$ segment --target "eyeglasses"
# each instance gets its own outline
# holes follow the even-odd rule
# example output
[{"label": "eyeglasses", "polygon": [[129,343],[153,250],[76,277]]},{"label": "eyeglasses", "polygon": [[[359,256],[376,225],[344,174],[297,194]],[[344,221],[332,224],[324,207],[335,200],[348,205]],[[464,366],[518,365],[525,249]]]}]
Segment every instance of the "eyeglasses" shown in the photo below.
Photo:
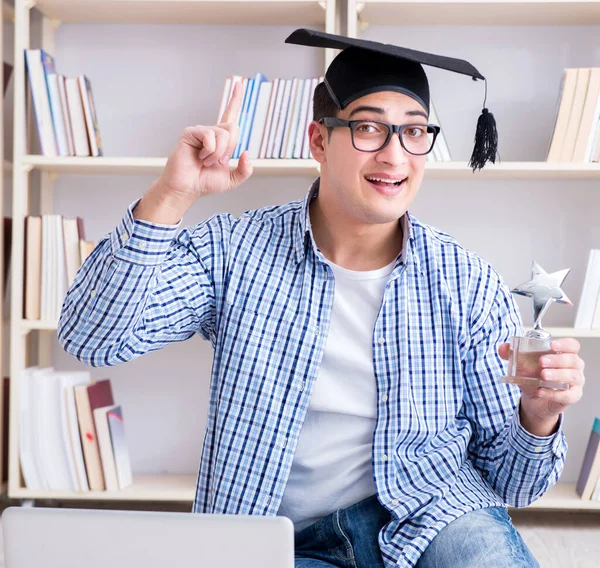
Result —
[{"label": "eyeglasses", "polygon": [[409,153],[415,155],[425,155],[432,151],[437,136],[441,130],[439,126],[431,124],[416,124],[393,125],[382,121],[366,120],[347,120],[334,117],[324,117],[318,121],[328,127],[350,127],[352,142],[355,149],[364,152],[376,152],[382,150],[390,141],[394,133],[398,134],[403,148]]}]

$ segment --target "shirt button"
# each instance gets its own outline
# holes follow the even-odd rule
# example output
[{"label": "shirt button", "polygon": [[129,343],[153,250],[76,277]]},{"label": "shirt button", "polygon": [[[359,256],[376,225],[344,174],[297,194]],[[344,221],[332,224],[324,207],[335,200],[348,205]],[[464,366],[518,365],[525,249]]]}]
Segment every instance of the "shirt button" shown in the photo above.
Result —
[{"label": "shirt button", "polygon": [[304,390],[305,386],[305,382],[304,380],[300,383],[299,390],[302,392]]},{"label": "shirt button", "polygon": [[399,501],[398,499],[394,499],[391,503],[392,506],[397,506],[399,505]]},{"label": "shirt button", "polygon": [[381,457],[382,461],[386,461],[388,460],[388,456],[385,454],[384,453]]},{"label": "shirt button", "polygon": [[318,336],[320,332],[320,326],[317,325],[314,332],[315,336]]},{"label": "shirt button", "polygon": [[383,344],[385,343],[385,338],[383,337],[379,337],[378,339],[378,343],[382,345]]},{"label": "shirt button", "polygon": [[535,450],[536,453],[540,453],[544,451],[545,450],[541,447],[536,447]]},{"label": "shirt button", "polygon": [[144,242],[140,242],[139,246],[141,249],[145,249],[147,248],[147,244]]},{"label": "shirt button", "polygon": [[387,402],[388,398],[388,396],[389,395],[385,394],[381,397],[382,402]]},{"label": "shirt button", "polygon": [[92,289],[90,292],[90,296],[93,297],[97,294],[96,293],[95,289]]},{"label": "shirt button", "polygon": [[284,448],[286,447],[287,443],[287,438],[286,438],[281,441],[281,447]]},{"label": "shirt button", "polygon": [[273,496],[269,495],[266,501],[266,506],[269,506],[271,502],[271,497]]}]

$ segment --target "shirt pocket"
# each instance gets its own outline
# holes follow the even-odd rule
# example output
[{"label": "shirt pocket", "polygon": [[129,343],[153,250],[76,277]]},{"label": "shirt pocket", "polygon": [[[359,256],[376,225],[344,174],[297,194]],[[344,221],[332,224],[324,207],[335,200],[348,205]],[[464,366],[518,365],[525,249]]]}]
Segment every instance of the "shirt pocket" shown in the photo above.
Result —
[{"label": "shirt pocket", "polygon": [[294,323],[275,314],[268,315],[247,306],[240,306],[226,302],[225,312],[220,331],[221,347],[219,365],[219,398],[220,404],[228,405],[232,404],[241,405],[270,413],[286,401],[293,369],[290,359],[295,349],[295,336]]}]

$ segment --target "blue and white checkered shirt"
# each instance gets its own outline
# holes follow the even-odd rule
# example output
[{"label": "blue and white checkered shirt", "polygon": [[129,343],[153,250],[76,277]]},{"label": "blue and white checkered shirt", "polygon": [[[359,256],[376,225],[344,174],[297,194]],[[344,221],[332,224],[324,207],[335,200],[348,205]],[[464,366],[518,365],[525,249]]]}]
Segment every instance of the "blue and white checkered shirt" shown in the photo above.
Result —
[{"label": "blue and white checkered shirt", "polygon": [[[200,513],[275,515],[278,511],[325,346],[334,294],[334,276],[314,242],[307,218],[309,200],[318,195],[318,179],[303,200],[245,213],[238,218],[222,213],[188,229],[133,220],[133,202],[117,228],[103,239],[82,266],[65,299],[59,325],[59,339],[66,351],[90,366],[116,365],[198,333],[214,345],[214,361],[208,419],[193,510]],[[566,444],[562,428],[548,438],[534,437],[519,424],[519,389],[498,381],[507,369],[496,348],[523,330],[519,313],[509,290],[494,269],[479,256],[461,247],[453,238],[422,223],[407,212],[408,239],[390,277],[372,336],[373,362],[378,394],[377,421],[373,442],[373,473],[379,501],[393,513],[379,537],[385,568],[414,566],[426,546],[444,526],[464,513],[489,506],[527,506],[556,482],[564,464]]]}]

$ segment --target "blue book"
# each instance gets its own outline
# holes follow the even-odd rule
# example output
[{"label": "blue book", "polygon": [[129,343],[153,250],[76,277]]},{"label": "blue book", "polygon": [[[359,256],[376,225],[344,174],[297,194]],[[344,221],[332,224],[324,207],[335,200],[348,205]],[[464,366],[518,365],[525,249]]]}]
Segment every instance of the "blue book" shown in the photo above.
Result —
[{"label": "blue book", "polygon": [[253,81],[253,88],[250,100],[247,117],[246,124],[241,142],[240,153],[248,149],[248,146],[254,120],[261,83],[267,81],[266,76],[260,72],[256,74],[256,75]]},{"label": "blue book", "polygon": [[64,118],[58,83],[58,78],[55,63],[55,59],[44,50],[40,50],[50,105],[52,118],[59,156],[69,156],[68,144]]},{"label": "blue book", "polygon": [[247,120],[247,113],[252,92],[254,81],[253,79],[248,79],[245,91],[244,96],[240,118],[240,128],[238,141],[235,149],[233,158],[238,158],[241,154],[241,142],[246,124]]}]

